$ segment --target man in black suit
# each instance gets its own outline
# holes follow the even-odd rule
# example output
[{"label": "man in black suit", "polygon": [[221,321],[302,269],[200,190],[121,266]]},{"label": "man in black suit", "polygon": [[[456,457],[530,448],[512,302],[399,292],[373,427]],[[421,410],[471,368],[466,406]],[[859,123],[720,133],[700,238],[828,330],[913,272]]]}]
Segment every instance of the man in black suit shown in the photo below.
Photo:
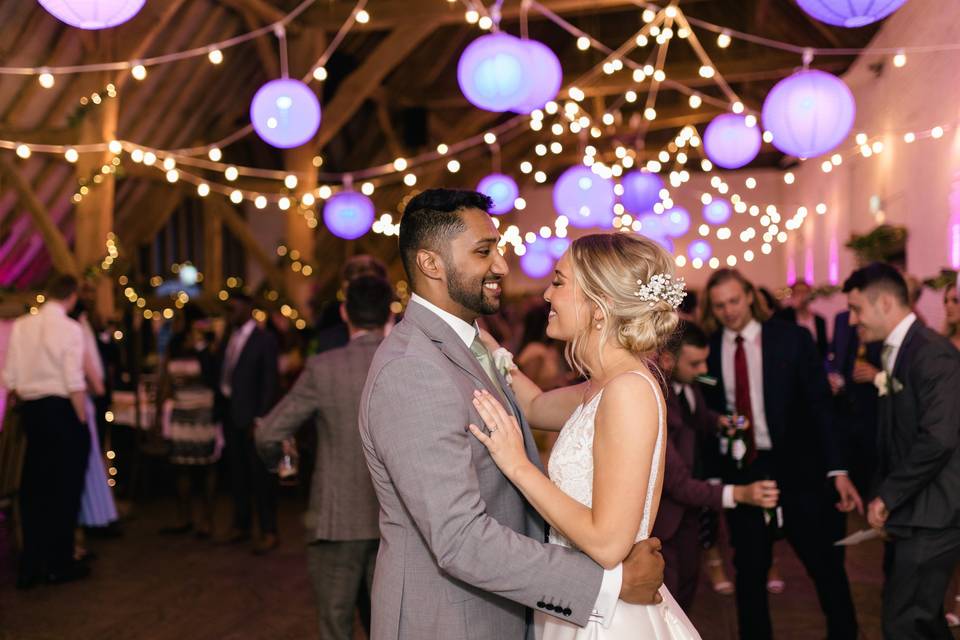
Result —
[{"label": "man in black suit", "polygon": [[885,530],[890,540],[885,561],[887,577],[883,593],[883,627],[885,639],[897,640],[953,638],[944,617],[943,603],[950,577],[960,558],[960,370],[960,355],[947,339],[922,325],[910,308],[906,283],[894,267],[876,262],[853,273],[845,283],[852,324],[858,325],[863,340],[883,340],[882,369],[875,382],[880,396],[879,455],[877,495],[869,504],[868,519],[872,527]]},{"label": "man in black suit", "polygon": [[837,419],[846,425],[847,442],[846,447],[848,468],[851,478],[861,495],[871,495],[876,466],[877,418],[878,395],[873,380],[882,367],[880,361],[882,341],[864,343],[860,340],[856,326],[850,324],[850,311],[843,311],[836,314],[828,366],[831,389],[835,397],[835,407]]},{"label": "man in black suit", "polygon": [[857,624],[841,549],[832,544],[846,533],[844,513],[863,506],[844,468],[841,443],[830,413],[830,394],[824,368],[808,330],[780,321],[768,319],[751,283],[734,269],[722,269],[713,273],[707,285],[707,326],[721,326],[712,339],[708,368],[718,384],[705,392],[714,411],[739,414],[747,419],[747,451],[740,467],[726,460],[723,481],[737,485],[768,478],[776,480],[781,493],[782,530],[775,515],[743,504],[727,514],[735,557],[737,600],[740,639],[751,640],[773,638],[766,585],[774,538],[783,533],[812,578],[827,622],[828,638],[835,640],[856,638]]},{"label": "man in black suit", "polygon": [[829,346],[826,321],[823,316],[812,311],[810,307],[812,292],[811,285],[804,280],[797,280],[791,288],[790,305],[777,312],[774,317],[806,328],[811,334],[814,339],[821,358],[826,358]]},{"label": "man in black suit", "polygon": [[253,302],[247,295],[237,294],[231,298],[231,331],[220,361],[218,412],[222,422],[231,472],[231,485],[234,505],[233,526],[225,541],[233,544],[249,540],[252,518],[251,503],[255,504],[258,518],[260,539],[254,549],[255,554],[267,553],[278,545],[277,532],[277,479],[266,468],[256,451],[253,433],[255,419],[267,414],[278,397],[278,348],[275,338],[253,319]]}]

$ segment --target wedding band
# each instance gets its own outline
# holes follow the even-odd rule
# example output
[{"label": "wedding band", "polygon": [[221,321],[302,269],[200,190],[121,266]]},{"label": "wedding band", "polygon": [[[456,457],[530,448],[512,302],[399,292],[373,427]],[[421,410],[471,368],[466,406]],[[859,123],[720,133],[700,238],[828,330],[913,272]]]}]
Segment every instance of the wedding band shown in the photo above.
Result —
[{"label": "wedding band", "polygon": [[492,434],[496,432],[498,430],[495,428],[488,428],[489,433]]}]

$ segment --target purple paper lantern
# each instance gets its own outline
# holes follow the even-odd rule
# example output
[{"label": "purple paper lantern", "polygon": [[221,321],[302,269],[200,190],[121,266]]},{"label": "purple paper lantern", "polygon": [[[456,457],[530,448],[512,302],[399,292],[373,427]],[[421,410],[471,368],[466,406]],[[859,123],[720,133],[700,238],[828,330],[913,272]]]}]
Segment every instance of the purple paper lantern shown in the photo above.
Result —
[{"label": "purple paper lantern", "polygon": [[674,207],[662,214],[664,221],[665,235],[671,237],[678,237],[683,235],[690,229],[691,223],[690,216],[687,210],[681,207]]},{"label": "purple paper lantern", "polygon": [[649,213],[641,216],[637,219],[641,225],[640,234],[652,238],[659,238],[667,236],[667,227],[666,222],[662,214]]},{"label": "purple paper lantern", "polygon": [[457,72],[459,85],[464,96],[475,106],[489,111],[500,112],[506,111],[525,103],[531,88],[529,73],[531,66],[528,47],[518,38],[501,32],[481,36],[469,44],[459,59]]},{"label": "purple paper lantern", "polygon": [[129,20],[137,14],[145,4],[145,0],[38,0],[39,4],[54,17],[65,23],[82,29],[93,30],[108,28],[119,25]]},{"label": "purple paper lantern", "polygon": [[295,79],[277,79],[268,82],[259,89],[251,102],[250,115],[253,126],[259,137],[272,146],[280,148],[291,148],[300,146],[310,141],[317,131],[321,120],[321,109],[317,97],[307,85]]},{"label": "purple paper lantern", "polygon": [[542,278],[550,274],[554,270],[555,259],[550,255],[548,251],[541,249],[537,250],[533,248],[540,243],[536,243],[528,246],[525,254],[520,257],[520,263],[521,269],[528,277],[536,279]]},{"label": "purple paper lantern", "polygon": [[508,213],[514,209],[514,203],[519,194],[519,188],[513,178],[505,174],[493,173],[483,178],[477,186],[476,190],[490,197],[493,203],[489,213],[496,215]]},{"label": "purple paper lantern", "polygon": [[746,124],[746,116],[729,113],[716,116],[706,128],[703,138],[704,148],[708,157],[714,164],[727,169],[736,169],[744,166],[749,163],[758,155],[762,142],[762,134],[755,124],[752,128]]},{"label": "purple paper lantern", "polygon": [[763,127],[772,133],[774,147],[787,154],[803,158],[815,157],[831,151],[847,137],[853,125],[856,109],[854,98],[849,88],[840,78],[821,70],[802,70],[782,80],[774,86],[765,99],[762,112]]},{"label": "purple paper lantern", "polygon": [[547,245],[549,254],[556,260],[560,259],[570,246],[570,240],[566,238],[553,238],[548,241]]},{"label": "purple paper lantern", "polygon": [[373,202],[366,196],[361,193],[353,191],[342,191],[330,197],[326,202],[323,209],[323,215],[324,223],[332,234],[340,238],[350,240],[357,239],[369,231],[374,221],[375,215],[375,208]]},{"label": "purple paper lantern", "polygon": [[526,98],[518,105],[511,107],[513,112],[528,114],[534,110],[540,108],[556,97],[562,85],[563,70],[560,62],[556,55],[547,45],[535,40],[522,40],[523,45],[527,48],[529,63],[527,76],[530,84]]},{"label": "purple paper lantern", "polygon": [[663,181],[658,174],[645,171],[631,171],[622,178],[621,183],[624,190],[621,201],[626,211],[634,215],[639,215],[651,211],[654,205],[661,201],[660,192],[664,187]]},{"label": "purple paper lantern", "polygon": [[703,206],[702,213],[703,219],[710,224],[715,225],[721,225],[727,222],[732,215],[732,208],[729,202],[723,198],[718,198]]},{"label": "purple paper lantern", "polygon": [[559,178],[554,186],[553,193],[554,206],[557,212],[567,217],[571,225],[581,228],[589,228],[593,227],[608,228],[612,226],[615,197],[613,185],[611,181],[596,174],[588,167],[581,165],[575,165],[566,170]]},{"label": "purple paper lantern", "polygon": [[709,243],[704,240],[697,240],[689,244],[687,251],[688,257],[693,260],[698,258],[705,263],[709,260],[712,255],[712,249]]},{"label": "purple paper lantern", "polygon": [[831,25],[850,28],[860,27],[881,20],[895,11],[904,4],[907,0],[797,0],[797,4],[807,13],[816,19]]}]

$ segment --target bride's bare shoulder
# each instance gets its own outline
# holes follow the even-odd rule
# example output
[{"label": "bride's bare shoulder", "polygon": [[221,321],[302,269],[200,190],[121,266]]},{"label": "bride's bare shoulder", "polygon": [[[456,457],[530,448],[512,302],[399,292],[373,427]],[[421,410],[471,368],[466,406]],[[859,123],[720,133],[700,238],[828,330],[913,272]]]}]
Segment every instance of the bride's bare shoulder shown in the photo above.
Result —
[{"label": "bride's bare shoulder", "polygon": [[626,372],[611,379],[604,387],[603,394],[597,411],[608,416],[619,416],[633,420],[639,416],[646,415],[657,416],[657,408],[661,401],[661,394],[653,374],[648,371]]}]

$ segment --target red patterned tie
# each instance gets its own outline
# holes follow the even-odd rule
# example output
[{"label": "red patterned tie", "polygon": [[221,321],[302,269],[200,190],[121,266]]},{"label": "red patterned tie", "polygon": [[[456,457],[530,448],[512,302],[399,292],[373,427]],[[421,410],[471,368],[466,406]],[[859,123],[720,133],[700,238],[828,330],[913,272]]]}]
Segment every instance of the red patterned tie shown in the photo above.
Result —
[{"label": "red patterned tie", "polygon": [[747,442],[748,448],[746,460],[749,465],[756,457],[756,448],[752,408],[750,393],[749,373],[744,345],[744,338],[739,334],[735,338],[736,348],[734,357],[735,379],[735,410],[737,414],[745,417],[749,422],[750,427],[747,431]]}]

